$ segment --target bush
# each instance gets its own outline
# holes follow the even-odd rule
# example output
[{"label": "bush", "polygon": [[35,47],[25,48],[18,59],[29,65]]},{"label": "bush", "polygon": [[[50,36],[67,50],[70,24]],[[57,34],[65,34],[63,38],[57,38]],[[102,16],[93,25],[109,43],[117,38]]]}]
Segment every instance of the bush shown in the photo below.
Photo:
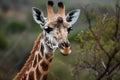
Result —
[{"label": "bush", "polygon": [[1,33],[0,34],[0,50],[6,49],[8,45],[8,42],[5,36]]},{"label": "bush", "polygon": [[4,16],[0,15],[0,31],[3,31],[4,29],[5,24],[6,26],[6,20]]},{"label": "bush", "polygon": [[[73,53],[77,53],[79,54],[75,54],[73,68],[73,74],[76,78],[76,75],[79,79],[81,77],[83,73],[80,72],[84,70],[91,70],[93,71],[93,73],[90,71],[90,76],[91,76],[97,80],[115,80],[120,79],[120,77],[118,75],[120,74],[116,67],[113,66],[117,65],[119,61],[115,61],[118,60],[120,60],[120,40],[119,36],[120,32],[120,29],[117,28],[120,27],[119,18],[120,17],[116,17],[112,16],[108,17],[106,16],[108,15],[103,15],[107,17],[105,19],[105,17],[98,17],[95,22],[94,25],[92,24],[91,23],[93,19],[93,17],[91,20],[91,17],[88,20],[89,28],[78,33],[75,40],[76,42],[80,42],[79,43],[78,45],[81,47],[78,47],[77,51]],[[112,70],[108,75],[107,73],[114,67],[114,70]],[[100,74],[106,71],[106,72],[102,77],[100,76],[104,74]],[[84,76],[88,78],[86,74]],[[88,16],[91,16],[90,13]],[[82,79],[80,80],[84,80],[86,79]],[[106,66],[110,65],[109,67]],[[108,71],[106,69],[108,68]],[[91,24],[92,26],[89,25]],[[78,80],[77,78],[76,80]],[[92,80],[94,80],[93,78]]]},{"label": "bush", "polygon": [[15,22],[17,21],[13,22],[8,25],[6,30],[8,31],[6,32],[16,33],[17,32],[21,32],[25,30],[26,28],[26,24],[25,23]]}]

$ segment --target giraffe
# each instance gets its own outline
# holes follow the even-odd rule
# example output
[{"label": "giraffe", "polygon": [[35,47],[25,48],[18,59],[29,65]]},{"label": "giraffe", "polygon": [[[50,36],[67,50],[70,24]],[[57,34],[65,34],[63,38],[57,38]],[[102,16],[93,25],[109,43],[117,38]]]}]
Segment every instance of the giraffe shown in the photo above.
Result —
[{"label": "giraffe", "polygon": [[62,54],[65,56],[69,55],[71,52],[71,48],[70,43],[68,39],[68,33],[72,30],[72,26],[77,20],[79,16],[80,12],[80,10],[78,9],[71,11],[66,15],[65,14],[65,7],[63,3],[64,2],[58,2],[58,12],[56,13],[54,13],[53,6],[54,5],[53,1],[48,1],[47,10],[47,18],[45,17],[44,16],[43,12],[39,9],[35,7],[32,8],[33,17],[36,22],[40,25],[43,31],[41,32],[36,40],[30,55],[25,64],[18,74],[15,76],[14,80],[47,80],[48,71],[49,71],[50,64],[54,56],[54,53],[57,48],[60,52]]}]

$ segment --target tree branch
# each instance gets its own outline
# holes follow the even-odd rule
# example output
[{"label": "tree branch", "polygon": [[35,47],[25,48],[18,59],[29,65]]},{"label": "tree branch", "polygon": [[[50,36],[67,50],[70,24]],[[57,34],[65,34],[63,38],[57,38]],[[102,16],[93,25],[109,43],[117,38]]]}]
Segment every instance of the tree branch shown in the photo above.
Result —
[{"label": "tree branch", "polygon": [[109,70],[108,74],[110,75],[113,71],[119,67],[120,67],[120,62],[116,64],[116,66],[115,64],[111,70]]},{"label": "tree branch", "polygon": [[105,50],[99,41],[98,37],[97,36],[92,29],[91,20],[89,15],[87,11],[84,10],[85,14],[89,27],[89,29],[93,36],[98,45],[103,52],[109,57],[109,53]]},{"label": "tree branch", "polygon": [[116,23],[115,28],[114,39],[115,41],[119,41],[119,37],[120,39],[119,34],[119,29],[120,17],[120,11],[119,0],[116,4]]},{"label": "tree branch", "polygon": [[100,76],[98,76],[97,80],[101,80],[105,75],[108,71],[109,73],[109,68],[112,61],[116,54],[118,53],[119,49],[115,47],[112,53],[111,52],[111,57],[109,57],[109,60],[108,60],[106,68],[103,73],[102,72]]}]

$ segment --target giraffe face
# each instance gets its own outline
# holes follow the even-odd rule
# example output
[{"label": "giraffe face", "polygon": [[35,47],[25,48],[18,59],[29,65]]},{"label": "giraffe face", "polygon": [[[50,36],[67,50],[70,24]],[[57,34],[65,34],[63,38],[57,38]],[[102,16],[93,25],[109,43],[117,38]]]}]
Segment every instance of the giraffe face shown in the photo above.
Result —
[{"label": "giraffe face", "polygon": [[46,46],[48,51],[52,50],[59,49],[60,51],[63,55],[67,55],[71,53],[71,48],[70,43],[68,39],[68,35],[72,28],[72,26],[77,20],[79,16],[80,12],[80,10],[78,9],[74,10],[70,12],[65,16],[65,11],[64,6],[62,2],[59,2],[58,4],[59,10],[58,8],[58,13],[55,14],[53,11],[52,6],[53,6],[53,2],[52,1],[48,1],[48,17],[46,18],[44,17],[43,12],[39,9],[34,7],[33,9],[32,7],[33,12],[33,16],[35,21],[39,24],[40,24],[41,28],[43,29],[44,37],[44,43]]},{"label": "giraffe face", "polygon": [[70,24],[65,20],[67,19],[65,19],[59,15],[60,16],[56,16],[56,20],[54,21],[49,22],[48,20],[48,22],[45,26],[45,29],[43,31],[45,32],[45,36],[46,36],[45,38],[46,42],[49,42],[45,44],[49,45],[50,43],[51,45],[49,46],[53,49],[54,49],[58,48],[63,55],[67,55],[71,53],[70,43],[68,39],[68,35],[71,29],[72,29],[71,24]]}]

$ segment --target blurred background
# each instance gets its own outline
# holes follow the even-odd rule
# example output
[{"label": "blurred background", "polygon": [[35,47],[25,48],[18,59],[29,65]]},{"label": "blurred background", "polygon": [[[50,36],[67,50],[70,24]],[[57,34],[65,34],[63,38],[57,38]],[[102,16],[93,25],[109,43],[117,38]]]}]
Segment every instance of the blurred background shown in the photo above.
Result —
[{"label": "blurred background", "polygon": [[[72,52],[69,56],[65,56],[61,55],[57,50],[54,57],[54,58],[51,64],[50,72],[49,73],[48,80],[120,80],[120,50],[119,52],[120,46],[120,20],[119,16],[120,10],[119,1],[118,4],[118,8],[116,8],[116,4],[117,0],[60,0],[63,1],[66,7],[66,13],[71,10],[79,8],[80,10],[81,8],[81,13],[79,19],[75,25],[73,26],[73,30],[69,35],[69,39],[71,43],[72,47]],[[41,31],[42,31],[39,25],[33,20],[31,8],[33,7],[37,7],[44,11],[45,16],[46,14],[46,8],[47,0],[0,0],[0,80],[11,80],[13,79],[17,72],[19,72],[22,67],[30,54],[30,52],[33,46],[34,42]],[[89,21],[86,16],[87,15],[88,15],[91,21],[93,33],[92,33],[90,25],[88,22]],[[58,0],[54,0],[56,4],[55,4],[54,8],[57,12],[57,5]],[[102,76],[100,75],[105,74]]]}]

